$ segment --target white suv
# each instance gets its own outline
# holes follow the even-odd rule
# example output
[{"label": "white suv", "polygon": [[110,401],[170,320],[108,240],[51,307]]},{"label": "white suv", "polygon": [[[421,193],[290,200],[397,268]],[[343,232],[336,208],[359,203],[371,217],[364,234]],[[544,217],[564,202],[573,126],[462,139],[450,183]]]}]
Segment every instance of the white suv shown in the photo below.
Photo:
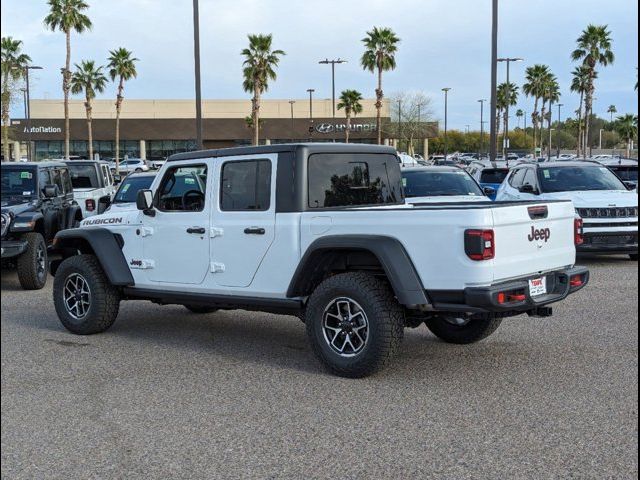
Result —
[{"label": "white suv", "polygon": [[553,200],[564,199],[573,201],[577,214],[584,220],[584,243],[578,247],[578,251],[596,253],[629,254],[632,260],[638,260],[638,194],[631,190],[614,174],[606,167],[596,162],[580,161],[537,164],[523,164],[513,169],[498,191],[497,201],[529,200]]}]

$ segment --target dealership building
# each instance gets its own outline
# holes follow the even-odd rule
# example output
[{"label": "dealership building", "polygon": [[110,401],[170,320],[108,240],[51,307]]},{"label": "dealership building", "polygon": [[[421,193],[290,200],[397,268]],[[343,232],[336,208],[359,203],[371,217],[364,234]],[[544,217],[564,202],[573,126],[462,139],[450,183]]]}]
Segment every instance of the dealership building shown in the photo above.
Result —
[{"label": "dealership building", "polygon": [[[196,149],[195,101],[191,100],[146,100],[124,99],[120,123],[121,157],[150,159],[162,159],[172,154]],[[263,100],[261,104],[261,141],[266,144],[287,143],[293,141],[335,142],[344,141],[346,125],[343,111],[338,110],[334,119],[331,100],[314,100],[311,106],[309,99],[299,100]],[[30,141],[33,158],[37,160],[60,158],[64,155],[64,112],[62,100],[30,100],[31,120],[15,119],[11,120],[12,157],[25,156]],[[251,100],[204,100],[203,105],[203,142],[206,149],[242,146],[251,144],[252,130],[248,120],[251,110]],[[94,150],[103,160],[115,156],[115,100],[94,100],[92,109]],[[83,101],[74,99],[70,103],[70,155],[87,158],[88,152],[86,112]],[[363,112],[352,120],[350,138],[353,143],[375,143],[377,138],[375,100],[367,99],[362,102]],[[385,100],[382,112],[383,122],[390,122],[390,104]],[[394,144],[394,138],[385,138],[385,144]]]}]

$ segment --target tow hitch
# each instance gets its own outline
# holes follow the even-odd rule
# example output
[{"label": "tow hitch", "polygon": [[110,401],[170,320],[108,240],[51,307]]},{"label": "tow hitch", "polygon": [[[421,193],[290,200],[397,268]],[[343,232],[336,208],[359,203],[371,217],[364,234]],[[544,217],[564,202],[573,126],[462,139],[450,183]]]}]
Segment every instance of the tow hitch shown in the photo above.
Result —
[{"label": "tow hitch", "polygon": [[540,307],[533,310],[527,312],[527,314],[531,317],[540,318],[544,318],[551,317],[553,314],[553,308],[551,307]]}]

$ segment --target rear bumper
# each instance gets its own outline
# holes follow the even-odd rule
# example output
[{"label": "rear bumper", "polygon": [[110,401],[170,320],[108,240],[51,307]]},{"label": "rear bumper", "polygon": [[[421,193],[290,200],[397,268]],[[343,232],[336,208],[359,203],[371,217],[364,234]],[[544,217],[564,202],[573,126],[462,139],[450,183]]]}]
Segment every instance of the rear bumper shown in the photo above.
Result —
[{"label": "rear bumper", "polygon": [[7,259],[19,256],[25,252],[29,244],[25,241],[16,241],[3,240],[1,243],[1,259]]},{"label": "rear bumper", "polygon": [[584,235],[584,243],[576,248],[579,253],[608,253],[612,254],[619,253],[638,253],[638,231],[618,232],[606,232],[592,233],[586,232]]},{"label": "rear bumper", "polygon": [[[509,282],[501,283],[485,287],[476,287],[468,288],[462,291],[434,291],[428,292],[434,311],[482,314],[490,313],[505,314],[535,313],[543,307],[563,300],[568,296],[582,289],[588,284],[590,277],[589,269],[582,267],[576,267],[569,269],[557,271]],[[540,296],[532,297],[529,292],[529,280],[540,278],[542,276],[546,277],[548,294]],[[501,302],[499,298],[501,293],[516,292],[524,297],[520,300],[516,301]],[[579,276],[582,284],[571,286],[571,279]]]}]

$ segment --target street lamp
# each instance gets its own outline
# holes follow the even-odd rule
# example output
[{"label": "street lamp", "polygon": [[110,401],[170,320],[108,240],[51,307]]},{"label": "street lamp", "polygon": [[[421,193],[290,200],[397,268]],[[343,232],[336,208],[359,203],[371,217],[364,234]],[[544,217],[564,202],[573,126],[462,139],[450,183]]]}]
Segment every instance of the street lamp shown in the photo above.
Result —
[{"label": "street lamp", "polygon": [[401,143],[402,139],[402,100],[398,98],[398,150],[400,150]]},{"label": "street lamp", "polygon": [[313,94],[316,90],[311,88],[306,90],[309,94],[309,112],[310,126],[309,131],[311,139],[312,141],[313,139],[314,124],[313,113]]},{"label": "street lamp", "polygon": [[25,111],[27,134],[27,157],[29,161],[32,161],[31,136],[31,125],[30,102],[30,91],[29,70],[41,70],[44,68],[40,66],[31,65],[27,65],[23,67],[13,67],[17,70],[22,70],[25,78],[25,101],[24,99],[25,107]]},{"label": "street lamp", "polygon": [[347,60],[339,59],[332,60],[326,59],[318,62],[321,64],[331,65],[332,69],[332,106],[333,118],[337,117],[336,116],[336,99],[335,76],[335,65],[340,64],[347,63]]},{"label": "street lamp", "polygon": [[448,150],[448,93],[451,89],[450,86],[442,89],[444,93],[445,101],[445,108],[444,131],[444,153],[445,161],[447,160]]},{"label": "street lamp", "polygon": [[507,58],[498,58],[496,62],[506,63],[506,78],[507,92],[505,120],[505,132],[503,150],[503,155],[506,160],[508,151],[509,145],[509,121],[510,95],[510,62],[521,62],[525,59],[517,57],[513,58],[505,57]]},{"label": "street lamp", "polygon": [[599,150],[602,150],[602,136],[604,129],[600,129],[599,132]]},{"label": "street lamp", "polygon": [[[557,106],[558,108],[558,131],[560,131],[562,118],[561,117],[561,109],[564,105],[560,103],[559,102]],[[559,159],[560,155],[560,152],[561,148],[560,143],[560,139],[559,135],[556,136],[557,142],[557,156]]]},{"label": "street lamp", "polygon": [[290,104],[291,118],[291,136],[292,142],[294,141],[295,133],[294,114],[294,110],[295,100],[290,100],[288,103]]},{"label": "street lamp", "polygon": [[498,48],[498,23],[499,15],[498,0],[492,0],[492,23],[491,46],[491,91],[490,114],[490,148],[489,153],[491,162],[495,162],[497,153],[497,93],[497,70]]},{"label": "street lamp", "polygon": [[195,81],[196,121],[196,141],[198,149],[202,150],[203,146],[202,108],[201,89],[200,49],[199,20],[199,0],[193,0],[194,49]]},{"label": "street lamp", "polygon": [[477,100],[480,104],[480,148],[479,161],[481,156],[484,151],[484,125],[485,121],[484,120],[484,103],[488,100],[484,99]]}]

